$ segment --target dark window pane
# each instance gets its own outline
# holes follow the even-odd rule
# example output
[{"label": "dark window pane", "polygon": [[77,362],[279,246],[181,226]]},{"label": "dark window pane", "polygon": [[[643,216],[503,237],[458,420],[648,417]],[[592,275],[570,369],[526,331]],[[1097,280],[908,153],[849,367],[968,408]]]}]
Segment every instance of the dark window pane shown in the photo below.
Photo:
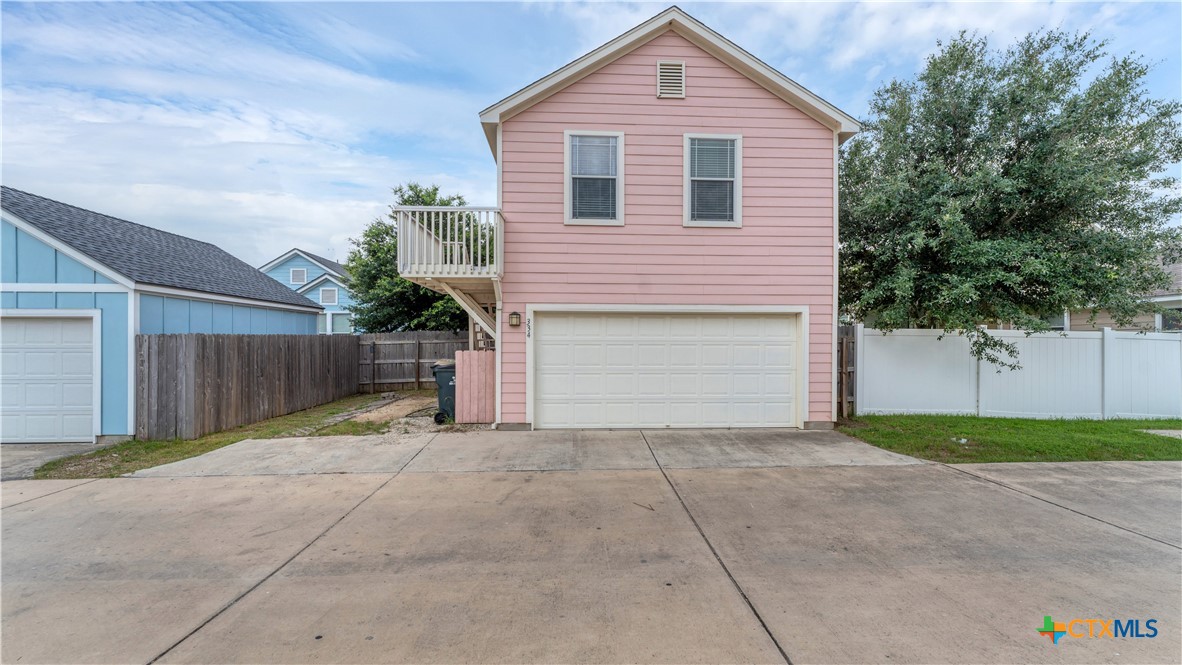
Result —
[{"label": "dark window pane", "polygon": [[1174,332],[1182,331],[1182,309],[1167,309],[1162,314],[1162,330]]},{"label": "dark window pane", "polygon": [[612,178],[584,178],[574,177],[572,181],[572,209],[571,214],[573,219],[616,219],[616,180]]},{"label": "dark window pane", "polygon": [[733,181],[705,181],[693,180],[691,184],[691,221],[734,221],[734,202],[733,197],[734,185]]}]

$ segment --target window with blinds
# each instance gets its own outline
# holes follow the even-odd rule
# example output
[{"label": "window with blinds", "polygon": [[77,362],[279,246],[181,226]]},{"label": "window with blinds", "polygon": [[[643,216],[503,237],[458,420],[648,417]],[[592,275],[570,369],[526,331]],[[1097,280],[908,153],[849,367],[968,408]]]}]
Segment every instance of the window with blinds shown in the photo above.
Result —
[{"label": "window with blinds", "polygon": [[732,223],[736,225],[740,220],[740,208],[738,198],[741,194],[739,173],[741,161],[741,144],[739,138],[702,137],[686,136],[687,210],[686,222],[721,223]]},{"label": "window with blinds", "polygon": [[613,222],[621,220],[620,208],[621,186],[621,135],[569,133],[568,138],[568,221]]}]

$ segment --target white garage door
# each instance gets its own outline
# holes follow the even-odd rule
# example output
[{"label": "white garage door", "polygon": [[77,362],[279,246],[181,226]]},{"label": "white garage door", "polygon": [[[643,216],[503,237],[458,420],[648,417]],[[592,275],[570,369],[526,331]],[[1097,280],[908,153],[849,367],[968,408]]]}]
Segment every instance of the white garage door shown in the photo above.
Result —
[{"label": "white garage door", "polygon": [[94,356],[92,324],[91,319],[23,318],[4,318],[0,323],[0,380],[2,384],[2,404],[0,408],[0,441],[5,443],[28,442],[93,442],[94,392]]},{"label": "white garage door", "polygon": [[534,318],[534,425],[539,428],[676,427],[759,427],[798,426],[796,407],[799,334],[796,315],[629,314],[539,313]]}]

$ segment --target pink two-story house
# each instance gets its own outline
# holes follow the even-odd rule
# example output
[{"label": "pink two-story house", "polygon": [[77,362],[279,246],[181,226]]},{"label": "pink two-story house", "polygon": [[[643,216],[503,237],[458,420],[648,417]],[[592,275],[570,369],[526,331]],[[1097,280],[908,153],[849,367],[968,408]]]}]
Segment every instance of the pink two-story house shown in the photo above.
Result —
[{"label": "pink two-story house", "polygon": [[859,129],[857,121],[674,7],[486,109],[480,118],[497,164],[499,208],[400,209],[399,260],[402,276],[455,297],[496,345],[496,420],[500,427],[568,428],[749,427],[831,427],[834,419],[837,270],[837,149]]}]

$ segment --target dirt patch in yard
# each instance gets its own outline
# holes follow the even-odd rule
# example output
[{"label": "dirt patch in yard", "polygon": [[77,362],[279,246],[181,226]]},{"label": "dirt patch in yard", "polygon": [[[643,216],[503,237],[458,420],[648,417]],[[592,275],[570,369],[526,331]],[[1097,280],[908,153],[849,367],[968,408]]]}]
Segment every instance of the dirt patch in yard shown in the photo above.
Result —
[{"label": "dirt patch in yard", "polygon": [[400,399],[370,411],[358,415],[349,420],[360,422],[372,422],[376,423],[387,422],[406,417],[418,411],[437,406],[437,398],[432,396],[415,395]]}]

